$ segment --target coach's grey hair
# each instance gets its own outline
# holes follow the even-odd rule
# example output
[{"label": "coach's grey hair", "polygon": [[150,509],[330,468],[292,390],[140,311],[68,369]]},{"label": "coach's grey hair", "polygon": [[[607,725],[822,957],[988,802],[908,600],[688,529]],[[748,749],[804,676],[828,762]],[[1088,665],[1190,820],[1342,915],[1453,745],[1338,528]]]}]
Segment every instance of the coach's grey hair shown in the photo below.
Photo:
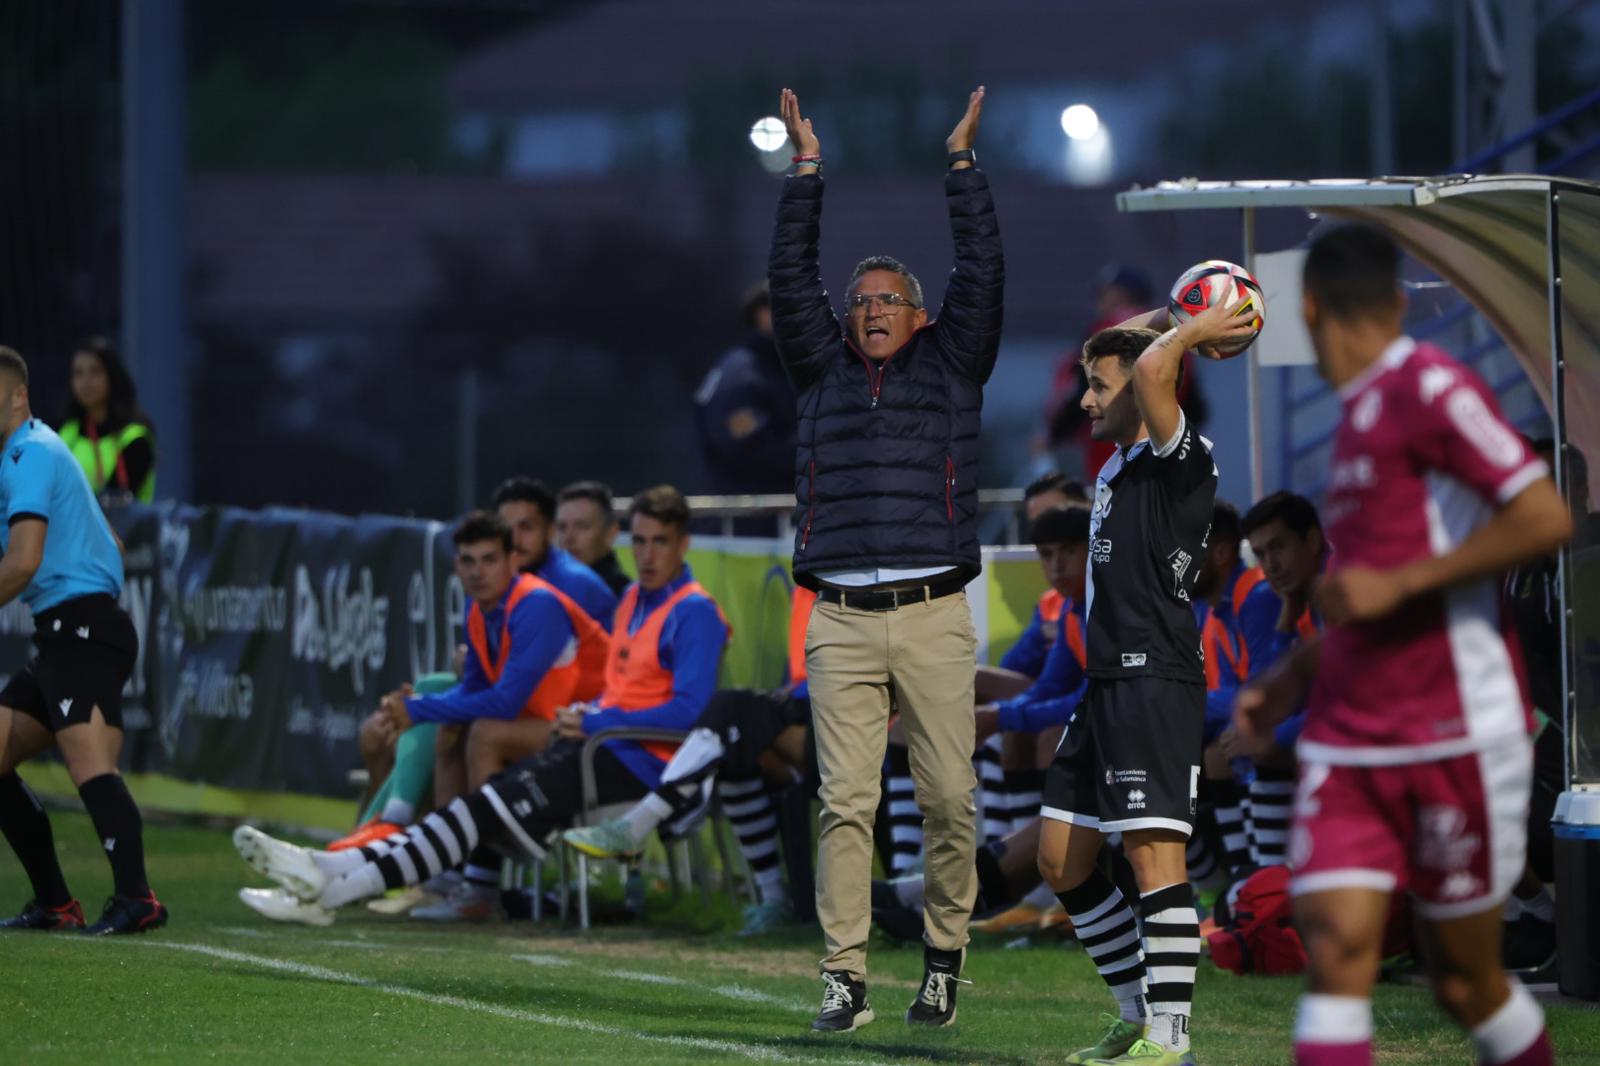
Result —
[{"label": "coach's grey hair", "polygon": [[905,278],[914,307],[921,308],[924,304],[922,288],[917,278],[903,263],[891,256],[885,255],[878,255],[865,258],[855,267],[847,286],[847,292],[854,287],[857,281],[867,272],[880,270],[893,272]]}]

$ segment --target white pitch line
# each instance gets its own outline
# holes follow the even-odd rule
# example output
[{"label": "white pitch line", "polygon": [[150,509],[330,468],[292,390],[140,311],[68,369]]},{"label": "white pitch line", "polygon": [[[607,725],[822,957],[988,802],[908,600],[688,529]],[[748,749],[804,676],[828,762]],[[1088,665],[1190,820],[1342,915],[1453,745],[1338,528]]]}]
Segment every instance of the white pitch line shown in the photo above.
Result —
[{"label": "white pitch line", "polygon": [[767,1047],[713,1039],[645,1033],[570,1017],[508,1007],[493,1003],[381,982],[314,965],[235,951],[203,944],[147,940],[149,946],[192,953],[280,972],[362,988],[425,1003],[448,1006],[503,1018],[604,1036],[628,1038],[673,1046],[726,1053],[758,1061],[787,1062],[812,1062],[817,1060],[793,1057]]},{"label": "white pitch line", "polygon": [[621,970],[597,971],[600,976],[667,986],[695,988],[726,998],[740,1001],[775,1006],[797,1011],[811,1011],[811,1005],[802,1001],[771,994],[739,985],[707,985],[686,979],[648,972]]}]

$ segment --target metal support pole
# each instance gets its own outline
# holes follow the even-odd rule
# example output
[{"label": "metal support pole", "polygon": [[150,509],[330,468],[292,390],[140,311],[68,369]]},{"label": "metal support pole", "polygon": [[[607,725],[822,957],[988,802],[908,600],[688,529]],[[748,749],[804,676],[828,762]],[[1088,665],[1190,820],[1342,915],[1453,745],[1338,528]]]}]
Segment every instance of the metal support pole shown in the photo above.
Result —
[{"label": "metal support pole", "polygon": [[1373,0],[1371,7],[1372,28],[1370,94],[1370,164],[1372,173],[1379,175],[1392,175],[1395,169],[1393,135],[1393,98],[1389,41],[1388,0]]},{"label": "metal support pole", "polygon": [[[1504,39],[1505,80],[1501,89],[1502,103],[1502,135],[1510,135],[1532,126],[1538,118],[1536,106],[1536,41],[1538,17],[1535,4],[1522,0],[1504,0],[1501,5]],[[1508,153],[1500,170],[1511,173],[1532,173],[1535,169],[1535,144],[1530,142]]]},{"label": "metal support pole", "polygon": [[[1547,291],[1549,304],[1552,398],[1551,403],[1552,433],[1555,444],[1555,477],[1558,490],[1564,500],[1568,498],[1566,419],[1564,391],[1565,374],[1562,329],[1562,288],[1559,217],[1560,194],[1551,188],[1547,201],[1547,246],[1548,258]],[[1570,546],[1565,544],[1559,549],[1557,580],[1559,604],[1559,630],[1562,653],[1561,687],[1562,695],[1561,719],[1566,738],[1564,789],[1572,788],[1576,770],[1577,736],[1574,649],[1571,632],[1572,616]]]},{"label": "metal support pole", "polygon": [[187,301],[186,120],[183,0],[141,0],[121,5],[123,169],[122,334],[128,360],[159,438],[158,492],[164,498],[192,498],[191,392]]},{"label": "metal support pole", "polygon": [[[1252,345],[1246,354],[1248,362],[1247,393],[1250,466],[1251,502],[1261,499],[1265,494],[1264,485],[1260,369],[1257,346]],[[1243,245],[1244,267],[1254,275],[1255,269],[1255,221],[1254,208],[1244,207],[1242,211]]]}]

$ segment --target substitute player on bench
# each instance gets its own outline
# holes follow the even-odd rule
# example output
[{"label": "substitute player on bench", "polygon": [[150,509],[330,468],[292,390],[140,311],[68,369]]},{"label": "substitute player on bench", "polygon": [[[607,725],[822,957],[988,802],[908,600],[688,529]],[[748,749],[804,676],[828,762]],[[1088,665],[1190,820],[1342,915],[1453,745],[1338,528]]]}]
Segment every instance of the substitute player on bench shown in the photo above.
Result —
[{"label": "substitute player on bench", "polygon": [[1442,351],[1404,336],[1398,248],[1386,234],[1369,226],[1345,226],[1314,240],[1304,265],[1304,311],[1322,376],[1339,391],[1344,412],[1334,439],[1330,484],[1323,514],[1333,555],[1318,595],[1326,627],[1322,639],[1304,644],[1261,682],[1241,691],[1235,723],[1259,734],[1293,710],[1309,688],[1310,704],[1298,747],[1300,774],[1290,852],[1296,920],[1309,956],[1308,985],[1295,1025],[1295,1061],[1303,1066],[1365,1066],[1373,1061],[1371,995],[1393,892],[1410,891],[1439,1003],[1471,1035],[1480,1063],[1548,1066],[1554,1059],[1540,1007],[1501,967],[1502,904],[1523,870],[1526,820],[1532,772],[1529,714],[1515,648],[1507,639],[1496,575],[1555,549],[1570,536],[1571,519],[1544,466],[1502,418],[1491,392],[1475,374]]},{"label": "substitute player on bench", "polygon": [[[1083,361],[1089,384],[1083,402],[1094,438],[1119,445],[1098,475],[1091,519],[1086,621],[1087,689],[1045,778],[1038,860],[1040,873],[1058,894],[1086,949],[1119,1002],[1120,1016],[1097,1045],[1069,1055],[1067,1062],[1134,1061],[1166,1066],[1189,1062],[1189,1014],[1200,943],[1194,896],[1186,872],[1186,844],[1193,827],[1205,705],[1205,679],[1191,594],[1205,550],[1219,476],[1208,445],[1187,422],[1176,396],[1184,350],[1244,338],[1251,328],[1231,319],[1235,307],[1216,306],[1163,335],[1140,327],[1114,327],[1097,333],[1085,344]],[[1133,910],[1095,863],[1105,834],[1119,832],[1141,893],[1143,948]]]},{"label": "substitute player on bench", "polygon": [[[82,470],[58,436],[30,413],[27,365],[17,352],[0,346],[0,499],[6,523],[0,530],[0,605],[20,597],[34,614],[36,655],[0,692],[0,828],[28,875],[35,895],[19,915],[0,923],[0,930],[81,930],[92,935],[142,932],[165,925],[169,913],[149,889],[144,863],[141,815],[117,770],[123,735],[121,716],[122,691],[136,662],[138,638],[131,620],[118,604],[124,576],[119,543],[106,520]],[[81,904],[71,896],[56,858],[50,824],[41,804],[16,773],[17,766],[53,744],[58,746],[111,865],[115,889],[99,920],[85,930]]]}]

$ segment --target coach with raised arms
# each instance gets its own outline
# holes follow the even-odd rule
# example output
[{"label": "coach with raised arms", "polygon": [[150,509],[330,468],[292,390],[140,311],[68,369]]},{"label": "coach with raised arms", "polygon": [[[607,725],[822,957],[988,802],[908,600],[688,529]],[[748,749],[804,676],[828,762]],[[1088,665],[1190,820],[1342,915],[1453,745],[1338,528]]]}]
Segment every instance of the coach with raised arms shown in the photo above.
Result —
[{"label": "coach with raised arms", "polygon": [[822,1031],[851,1030],[873,1019],[866,992],[872,837],[892,702],[902,716],[926,835],[925,976],[906,1021],[937,1027],[951,1023],[975,890],[974,667],[977,637],[963,588],[981,569],[976,523],[981,392],[996,363],[1002,320],[1003,256],[988,182],[971,151],[985,92],[980,86],[947,141],[946,197],[956,254],[940,317],[930,321],[919,281],[903,263],[882,254],[861,260],[848,281],[842,329],[819,273],[818,248],[823,191],[821,146],[793,91],[783,90],[780,110],[796,155],[780,199],[769,268],[773,321],[780,352],[799,396],[794,579],[819,594],[805,642],[822,784],[817,906],[825,940],[823,1005],[812,1027]]}]

